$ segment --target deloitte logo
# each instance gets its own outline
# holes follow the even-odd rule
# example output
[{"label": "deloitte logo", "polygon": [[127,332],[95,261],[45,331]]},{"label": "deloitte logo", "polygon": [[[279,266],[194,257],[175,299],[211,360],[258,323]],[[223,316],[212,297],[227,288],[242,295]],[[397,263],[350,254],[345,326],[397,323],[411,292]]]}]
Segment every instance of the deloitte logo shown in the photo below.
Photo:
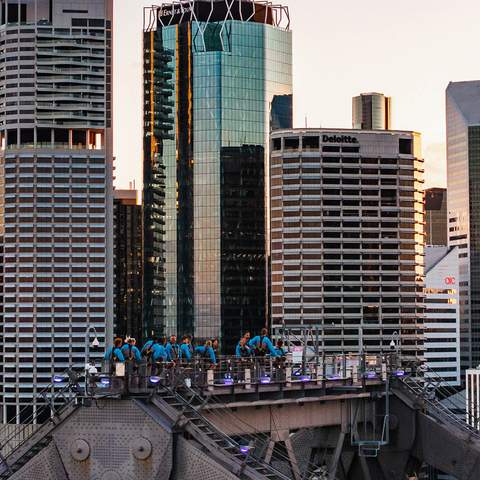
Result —
[{"label": "deloitte logo", "polygon": [[356,137],[354,137],[346,135],[323,135],[322,138],[322,142],[325,143],[358,143],[358,141]]}]

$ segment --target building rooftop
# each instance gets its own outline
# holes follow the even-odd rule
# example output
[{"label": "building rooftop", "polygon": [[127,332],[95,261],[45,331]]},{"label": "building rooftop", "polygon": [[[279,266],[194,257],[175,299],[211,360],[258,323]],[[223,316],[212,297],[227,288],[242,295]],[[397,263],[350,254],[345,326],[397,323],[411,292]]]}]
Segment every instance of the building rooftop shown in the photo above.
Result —
[{"label": "building rooftop", "polygon": [[271,133],[272,136],[283,135],[287,133],[292,133],[294,132],[298,134],[303,132],[306,133],[317,133],[315,132],[324,133],[342,133],[360,135],[372,134],[385,135],[409,135],[413,134],[420,135],[420,132],[405,130],[383,130],[379,129],[371,130],[360,129],[344,128],[341,127],[337,128],[326,128],[320,127],[316,128],[312,127],[304,128],[306,127],[298,127],[300,128],[280,129],[276,130]]},{"label": "building rooftop", "polygon": [[480,124],[480,80],[476,80],[474,81],[450,82],[447,88],[447,97],[451,98],[456,105],[459,111],[463,116],[469,125],[475,125]]}]

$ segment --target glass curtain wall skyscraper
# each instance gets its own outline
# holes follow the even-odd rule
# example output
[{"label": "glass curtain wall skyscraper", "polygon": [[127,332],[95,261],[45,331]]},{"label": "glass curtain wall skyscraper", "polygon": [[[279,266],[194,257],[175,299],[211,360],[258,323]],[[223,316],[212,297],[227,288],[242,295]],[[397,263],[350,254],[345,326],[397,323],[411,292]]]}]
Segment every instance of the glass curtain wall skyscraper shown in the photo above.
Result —
[{"label": "glass curtain wall skyscraper", "polygon": [[480,363],[480,191],[478,187],[480,180],[480,81],[468,81],[464,82],[451,82],[446,91],[447,147],[447,173],[448,239],[449,246],[458,246],[460,269],[459,288],[460,292],[461,352],[462,371]]},{"label": "glass curtain wall skyscraper", "polygon": [[[4,421],[13,417],[51,382],[52,375],[63,371],[71,365],[83,365],[85,360],[85,340],[87,327],[95,327],[101,341],[112,336],[113,298],[112,221],[113,169],[111,117],[112,0],[40,0],[1,0],[0,53],[0,161],[2,183],[0,188],[1,224],[4,251],[3,264],[2,374],[1,393]],[[30,416],[35,405],[23,411],[20,423]]]},{"label": "glass curtain wall skyscraper", "polygon": [[245,329],[257,330],[266,324],[266,296],[267,212],[265,208],[269,134],[271,129],[291,126],[292,112],[291,36],[287,8],[279,6],[274,7],[268,2],[199,0],[146,9],[145,14],[144,57],[145,100],[144,105],[144,244],[145,266],[144,289],[144,321],[146,334],[159,333],[193,334],[198,338],[218,337],[232,339]]}]

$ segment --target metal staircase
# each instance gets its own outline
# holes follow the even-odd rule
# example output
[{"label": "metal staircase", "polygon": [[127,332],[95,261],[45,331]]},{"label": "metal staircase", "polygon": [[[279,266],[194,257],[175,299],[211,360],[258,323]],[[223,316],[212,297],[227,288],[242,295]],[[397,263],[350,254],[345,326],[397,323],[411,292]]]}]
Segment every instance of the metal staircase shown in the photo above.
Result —
[{"label": "metal staircase", "polygon": [[185,389],[186,394],[182,395],[178,392],[164,386],[152,399],[152,403],[164,411],[169,409],[176,412],[177,420],[176,426],[187,431],[205,447],[211,455],[215,457],[231,471],[241,479],[256,480],[266,479],[277,480],[291,480],[287,476],[254,455],[253,447],[238,444],[235,440],[223,433],[198,411],[205,405],[205,399],[190,389]]},{"label": "metal staircase", "polygon": [[[51,442],[51,432],[75,411],[79,405],[75,392],[72,392],[72,385],[70,381],[66,386],[59,388],[53,383],[46,387],[37,397],[35,402],[24,407],[19,414],[0,428],[0,479],[7,479],[21,468]],[[24,418],[28,410],[33,413]]]}]

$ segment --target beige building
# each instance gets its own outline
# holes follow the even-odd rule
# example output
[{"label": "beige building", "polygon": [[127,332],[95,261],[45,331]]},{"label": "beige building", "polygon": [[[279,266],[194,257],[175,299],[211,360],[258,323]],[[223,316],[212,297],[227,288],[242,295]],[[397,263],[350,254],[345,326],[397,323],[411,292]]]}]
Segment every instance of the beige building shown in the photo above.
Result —
[{"label": "beige building", "polygon": [[273,328],[321,328],[322,348],[328,352],[349,352],[363,349],[368,352],[389,351],[392,338],[406,357],[423,357],[424,280],[423,169],[419,134],[411,132],[315,129],[293,129],[274,132],[271,137],[270,193],[271,261],[271,319]]}]

